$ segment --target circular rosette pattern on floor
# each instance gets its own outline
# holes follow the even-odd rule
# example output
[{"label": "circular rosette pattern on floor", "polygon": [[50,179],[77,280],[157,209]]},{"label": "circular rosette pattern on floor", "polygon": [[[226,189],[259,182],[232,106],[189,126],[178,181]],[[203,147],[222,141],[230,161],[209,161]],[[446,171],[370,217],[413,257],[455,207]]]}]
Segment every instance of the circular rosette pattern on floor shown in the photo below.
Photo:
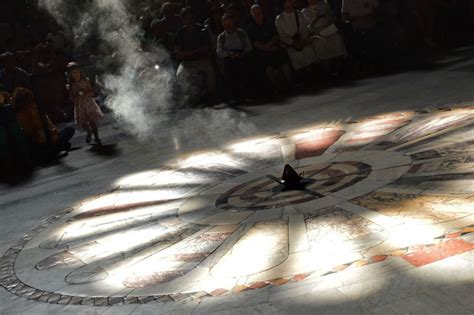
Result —
[{"label": "circular rosette pattern on floor", "polygon": [[[54,216],[29,232],[2,256],[0,265],[7,276],[2,275],[0,283],[13,293],[32,299],[51,303],[105,305],[120,303],[141,303],[230,294],[316,277],[396,257],[419,266],[474,248],[468,241],[451,239],[474,231],[474,109],[468,105],[384,114],[355,121],[317,125],[236,143],[213,151],[194,153],[180,158],[164,167],[126,176],[115,183],[112,190],[84,201],[60,215]],[[286,189],[278,182],[287,163],[303,178],[304,184],[298,189]],[[439,254],[428,254],[439,249]]]}]

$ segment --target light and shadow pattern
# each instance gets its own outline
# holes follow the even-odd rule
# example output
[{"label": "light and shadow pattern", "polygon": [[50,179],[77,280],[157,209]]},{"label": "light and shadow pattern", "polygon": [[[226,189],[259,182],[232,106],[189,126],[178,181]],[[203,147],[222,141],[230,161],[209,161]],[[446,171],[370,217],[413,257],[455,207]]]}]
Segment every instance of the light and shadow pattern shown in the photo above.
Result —
[{"label": "light and shadow pattern", "polygon": [[[11,292],[31,299],[50,303],[100,305],[178,300],[228,294],[317,277],[377,262],[394,255],[418,267],[474,248],[474,244],[455,238],[474,231],[474,107],[465,105],[384,114],[355,121],[322,124],[231,144],[223,148],[181,156],[165,167],[127,176],[114,183],[111,191],[93,197],[49,219],[28,233],[8,250],[0,261],[1,274],[0,283]],[[280,177],[285,163],[290,165],[308,181],[303,189],[285,190],[274,179]]]}]

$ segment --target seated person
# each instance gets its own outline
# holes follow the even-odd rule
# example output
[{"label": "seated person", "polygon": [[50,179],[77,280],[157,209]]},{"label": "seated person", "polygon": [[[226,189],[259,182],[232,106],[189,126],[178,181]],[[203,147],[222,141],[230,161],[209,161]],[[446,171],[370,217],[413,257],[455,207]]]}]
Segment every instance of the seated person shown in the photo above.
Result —
[{"label": "seated person", "polygon": [[[30,146],[32,148],[33,154],[46,155],[48,158],[57,155],[60,151],[67,150],[71,147],[69,141],[73,136],[75,132],[74,128],[69,127],[59,131],[46,115],[41,115],[36,106],[33,94],[30,90],[22,88],[17,88],[14,93],[13,97],[13,101],[17,119]],[[42,158],[45,156],[35,156]]]},{"label": "seated person", "polygon": [[294,70],[297,71],[313,64],[318,61],[309,39],[309,32],[308,25],[304,16],[300,11],[296,10],[294,0],[284,0],[283,5],[283,11],[276,18],[276,27],[282,44],[286,47],[289,58]]},{"label": "seated person", "polygon": [[249,54],[252,50],[252,46],[244,30],[235,27],[234,20],[231,14],[224,14],[221,20],[224,30],[218,37],[217,42],[217,49],[216,49],[218,57],[222,58],[224,62],[224,75],[227,86],[230,90],[231,95],[230,96],[232,103],[239,102],[242,98],[243,91],[242,87],[249,77],[248,70],[250,59]]},{"label": "seated person", "polygon": [[13,107],[11,104],[11,98],[9,94],[3,91],[0,95],[0,179],[5,180],[9,182],[16,179],[22,178],[30,173],[32,169],[32,165],[30,159],[30,151],[26,140],[20,125],[18,124]]},{"label": "seated person", "polygon": [[211,63],[208,54],[209,49],[205,31],[203,31],[203,26],[194,22],[193,14],[190,8],[184,8],[181,13],[181,17],[184,25],[176,34],[175,47],[175,53],[176,57],[180,63],[176,74],[178,82],[180,83],[187,98],[197,96],[201,87],[192,83],[192,77],[201,73],[205,75],[207,83],[207,93],[209,97],[214,98],[216,93],[215,82],[215,74]]},{"label": "seated person", "polygon": [[308,6],[301,11],[303,13],[309,25],[310,34],[312,35],[312,44],[318,58],[323,61],[338,58],[345,58],[347,55],[346,47],[343,39],[335,25],[336,20],[333,14],[332,9],[328,3],[324,0],[308,0]]},{"label": "seated person", "polygon": [[0,83],[7,92],[11,93],[14,89],[18,87],[22,87],[31,89],[31,85],[28,73],[18,67],[17,67],[15,55],[9,52],[7,52],[0,55]]},{"label": "seated person", "polygon": [[248,36],[254,47],[254,54],[256,65],[261,68],[266,75],[268,79],[272,83],[273,87],[277,93],[286,91],[291,82],[291,70],[286,52],[279,44],[278,34],[276,29],[274,23],[264,19],[263,9],[259,4],[254,4],[250,10],[253,21],[250,24],[247,30]]}]

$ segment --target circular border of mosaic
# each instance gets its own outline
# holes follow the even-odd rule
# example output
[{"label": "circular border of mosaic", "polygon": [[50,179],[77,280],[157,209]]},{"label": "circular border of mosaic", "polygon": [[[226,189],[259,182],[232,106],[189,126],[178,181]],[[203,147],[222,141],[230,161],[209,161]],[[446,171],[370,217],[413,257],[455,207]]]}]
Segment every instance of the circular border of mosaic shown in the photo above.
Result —
[{"label": "circular border of mosaic", "polygon": [[[211,292],[203,292],[181,293],[162,295],[151,295],[134,297],[120,296],[95,296],[87,297],[63,294],[37,289],[30,286],[19,280],[15,273],[15,262],[22,249],[38,234],[56,222],[61,218],[75,209],[69,208],[56,215],[50,217],[30,230],[7,250],[0,259],[0,285],[12,294],[31,300],[53,304],[74,305],[102,306],[128,304],[162,303],[164,302],[223,295],[227,293],[235,293],[243,291],[257,289],[272,285],[281,285],[291,281],[301,281],[310,276],[312,272],[304,274],[295,275],[290,278],[285,278],[273,279],[256,283],[251,283],[233,288],[229,290],[225,289],[216,289]],[[339,266],[334,267],[322,276],[344,270],[350,266],[360,267],[377,262],[382,261],[391,256],[399,257],[408,253],[411,248],[403,248],[398,250],[364,259],[359,260]],[[455,239],[463,235],[474,233],[474,226],[470,225],[458,230],[443,234],[435,238],[435,240],[448,240]],[[442,112],[471,107],[458,104],[459,107],[455,107],[451,108],[447,106],[434,108],[434,111]],[[392,145],[388,142],[380,142],[376,148],[380,150],[387,149],[383,146]],[[429,110],[417,110],[414,114],[419,115],[427,114]]]},{"label": "circular border of mosaic", "polygon": [[[4,288],[12,294],[34,301],[52,304],[65,305],[106,306],[133,304],[148,304],[169,302],[200,298],[221,296],[221,295],[259,289],[270,286],[278,286],[286,284],[290,282],[300,282],[311,276],[312,272],[295,275],[289,278],[280,278],[263,281],[237,286],[229,290],[221,288],[216,289],[211,292],[200,291],[200,292],[170,294],[166,295],[150,295],[134,297],[121,296],[101,296],[87,297],[62,294],[36,289],[20,281],[15,275],[14,264],[17,257],[26,244],[42,231],[65,215],[74,210],[68,209],[57,215],[52,216],[33,228],[9,248],[0,259],[0,286]],[[343,271],[350,267],[359,268],[368,265],[384,261],[388,258],[405,256],[422,246],[431,246],[425,243],[422,245],[416,245],[395,250],[379,255],[357,260],[341,265],[336,266],[321,275],[321,277]],[[444,233],[432,240],[434,244],[445,241],[455,240],[462,236],[474,233],[474,224],[455,231]]]}]

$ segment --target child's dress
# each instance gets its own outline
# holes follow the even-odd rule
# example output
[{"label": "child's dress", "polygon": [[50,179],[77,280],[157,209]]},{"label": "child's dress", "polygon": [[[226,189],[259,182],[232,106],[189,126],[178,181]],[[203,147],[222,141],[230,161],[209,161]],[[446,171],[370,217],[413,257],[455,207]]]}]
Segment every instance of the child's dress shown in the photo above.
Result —
[{"label": "child's dress", "polygon": [[78,127],[84,130],[89,130],[89,123],[97,124],[99,120],[103,117],[103,113],[95,101],[93,97],[94,96],[92,88],[89,81],[86,78],[71,84],[71,93],[72,99],[74,103],[74,110],[75,122]]}]

